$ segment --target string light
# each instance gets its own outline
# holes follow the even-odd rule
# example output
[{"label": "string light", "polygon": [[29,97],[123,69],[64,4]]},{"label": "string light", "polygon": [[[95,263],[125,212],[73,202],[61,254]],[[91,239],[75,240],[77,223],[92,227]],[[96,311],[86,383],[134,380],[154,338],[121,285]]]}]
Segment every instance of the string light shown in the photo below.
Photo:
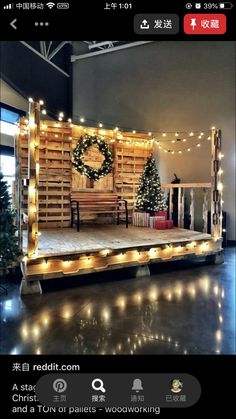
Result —
[{"label": "string light", "polygon": [[42,107],[44,105],[44,101],[43,100],[39,100],[39,103]]},{"label": "string light", "polygon": [[43,115],[46,115],[47,113],[46,109],[43,109],[42,112]]},{"label": "string light", "polygon": [[29,97],[28,100],[30,103],[33,103],[33,98],[31,97]]},{"label": "string light", "polygon": [[82,123],[86,122],[85,121],[85,120],[82,116],[80,119],[81,124]]},{"label": "string light", "polygon": [[100,122],[98,126],[101,128],[103,127],[103,124]]}]

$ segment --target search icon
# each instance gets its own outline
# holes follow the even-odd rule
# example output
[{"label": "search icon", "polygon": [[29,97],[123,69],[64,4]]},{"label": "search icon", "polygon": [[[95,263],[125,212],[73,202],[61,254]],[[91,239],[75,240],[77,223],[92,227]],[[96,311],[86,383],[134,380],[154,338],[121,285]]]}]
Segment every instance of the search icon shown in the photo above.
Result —
[{"label": "search icon", "polygon": [[[102,380],[98,378],[95,378],[92,382],[92,388],[96,391],[102,391],[104,394],[106,391],[104,387],[104,384]],[[98,385],[96,384],[97,382],[98,384]]]}]

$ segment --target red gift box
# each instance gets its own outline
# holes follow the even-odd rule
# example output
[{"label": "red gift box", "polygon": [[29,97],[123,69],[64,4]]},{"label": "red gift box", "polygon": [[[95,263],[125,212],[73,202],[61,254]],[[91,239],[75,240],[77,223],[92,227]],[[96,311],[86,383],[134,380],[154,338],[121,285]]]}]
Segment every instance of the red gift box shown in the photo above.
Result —
[{"label": "red gift box", "polygon": [[167,223],[166,221],[156,221],[155,225],[155,229],[162,230],[166,229],[168,228]]},{"label": "red gift box", "polygon": [[173,220],[166,220],[166,224],[168,229],[172,229],[173,227]]},{"label": "red gift box", "polygon": [[157,216],[164,216],[166,221],[167,219],[167,211],[155,211],[154,215]]}]

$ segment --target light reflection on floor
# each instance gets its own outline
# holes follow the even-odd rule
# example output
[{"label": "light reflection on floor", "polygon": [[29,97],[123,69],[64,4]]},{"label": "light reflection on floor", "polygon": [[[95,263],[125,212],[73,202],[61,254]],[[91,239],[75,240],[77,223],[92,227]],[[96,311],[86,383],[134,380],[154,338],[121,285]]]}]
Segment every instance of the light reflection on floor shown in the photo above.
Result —
[{"label": "light reflection on floor", "polygon": [[206,265],[161,272],[147,278],[126,280],[100,283],[46,293],[41,296],[28,296],[22,300],[15,290],[12,296],[7,296],[2,303],[3,336],[2,343],[2,353],[21,354],[133,354],[209,354],[234,353],[234,326],[230,318],[235,312],[230,295],[225,304],[226,294],[232,292],[232,253],[228,250],[228,263],[218,266]]}]

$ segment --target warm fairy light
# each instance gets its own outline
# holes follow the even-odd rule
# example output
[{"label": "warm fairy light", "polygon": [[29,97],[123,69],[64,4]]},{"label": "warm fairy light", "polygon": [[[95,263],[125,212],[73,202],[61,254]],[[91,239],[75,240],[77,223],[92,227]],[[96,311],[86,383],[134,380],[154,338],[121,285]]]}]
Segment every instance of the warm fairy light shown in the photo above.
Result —
[{"label": "warm fairy light", "polygon": [[150,291],[149,293],[149,297],[150,301],[154,301],[152,302],[156,301],[158,295],[157,288],[153,287]]},{"label": "warm fairy light", "polygon": [[72,123],[72,119],[70,117],[68,120],[68,123]]},{"label": "warm fairy light", "polygon": [[203,251],[207,251],[209,247],[209,243],[208,242],[204,242],[206,243],[202,243],[200,246],[200,249]]},{"label": "warm fairy light", "polygon": [[84,123],[85,121],[84,117],[81,117],[80,120],[81,123]]},{"label": "warm fairy light", "polygon": [[43,109],[42,112],[43,115],[46,115],[47,113],[46,109]]},{"label": "warm fairy light", "polygon": [[191,150],[191,148],[188,148],[187,151],[190,152]]},{"label": "warm fairy light", "polygon": [[184,138],[183,141],[184,142],[188,141]]},{"label": "warm fairy light", "polygon": [[157,255],[158,249],[154,248],[152,248],[149,250],[149,254],[151,257],[155,257]]},{"label": "warm fairy light", "polygon": [[181,252],[183,250],[182,247],[183,246],[176,246],[174,249],[177,253]]},{"label": "warm fairy light", "polygon": [[112,250],[108,248],[106,249],[104,249],[99,252],[101,256],[107,256],[112,253]]},{"label": "warm fairy light", "polygon": [[104,320],[108,321],[110,318],[110,313],[108,309],[103,309],[102,314],[102,318],[103,316]]},{"label": "warm fairy light", "polygon": [[33,102],[33,98],[31,97],[29,97],[28,100],[31,104]]},{"label": "warm fairy light", "polygon": [[138,293],[137,295],[136,293],[135,300],[139,303],[143,302],[142,301],[142,297],[141,293]]},{"label": "warm fairy light", "polygon": [[68,310],[64,310],[62,317],[66,319],[72,318],[71,317],[72,315],[70,310],[66,309]]},{"label": "warm fairy light", "polygon": [[195,298],[196,294],[196,290],[194,286],[190,286],[189,288],[189,292],[192,298]]},{"label": "warm fairy light", "polygon": [[65,260],[66,261],[62,261],[64,267],[68,267],[70,265],[71,261]]},{"label": "warm fairy light", "polygon": [[117,305],[122,309],[124,309],[126,306],[126,301],[125,297],[121,296],[123,297],[119,297],[117,301]]},{"label": "warm fairy light", "polygon": [[178,154],[182,154],[182,151],[178,151]]},{"label": "warm fairy light", "polygon": [[162,133],[162,136],[165,137],[166,137],[166,133]]},{"label": "warm fairy light", "polygon": [[209,136],[208,135],[207,140],[211,140],[211,136]]},{"label": "warm fairy light", "polygon": [[60,118],[64,118],[64,113],[63,112],[59,112],[59,116]]},{"label": "warm fairy light", "polygon": [[35,353],[37,354],[35,355],[40,355],[41,353],[41,349],[39,348],[37,348]]},{"label": "warm fairy light", "polygon": [[122,251],[122,253],[119,253],[117,256],[118,259],[122,259],[126,256],[125,255]]},{"label": "warm fairy light", "polygon": [[195,133],[191,132],[190,131],[189,136],[194,136],[194,134]]},{"label": "warm fairy light", "polygon": [[172,299],[172,294],[173,293],[169,292],[166,297],[168,301],[171,301]]},{"label": "warm fairy light", "polygon": [[44,325],[47,326],[48,326],[49,322],[49,320],[48,316],[44,316],[43,320],[42,320]]},{"label": "warm fairy light", "polygon": [[174,154],[176,153],[173,151],[171,151],[172,156]]},{"label": "warm fairy light", "polygon": [[64,118],[60,117],[57,119],[61,122],[63,119]]},{"label": "warm fairy light", "polygon": [[200,147],[202,145],[199,143],[198,142],[197,147]]},{"label": "warm fairy light", "polygon": [[148,136],[152,136],[152,132],[148,132]]},{"label": "warm fairy light", "polygon": [[222,339],[222,334],[221,330],[217,330],[215,336],[217,341],[220,342]]},{"label": "warm fairy light", "polygon": [[97,125],[101,128],[103,127],[103,124],[101,122]]},{"label": "warm fairy light", "polygon": [[44,263],[43,261],[41,265],[43,269],[45,269],[49,267],[49,264],[47,260],[44,261]]},{"label": "warm fairy light", "polygon": [[175,143],[175,140],[170,141],[173,143]]},{"label": "warm fairy light", "polygon": [[202,137],[204,134],[203,130],[200,134]]},{"label": "warm fairy light", "polygon": [[178,298],[181,298],[183,293],[183,287],[180,285],[178,285],[175,289],[174,291]]},{"label": "warm fairy light", "polygon": [[223,189],[223,185],[220,181],[218,184],[218,190],[221,192]]},{"label": "warm fairy light", "polygon": [[176,132],[175,135],[177,138],[179,136],[178,132]]},{"label": "warm fairy light", "polygon": [[34,337],[37,338],[39,337],[40,331],[40,330],[38,326],[34,326],[32,332]]},{"label": "warm fairy light", "polygon": [[198,139],[201,139],[201,135],[200,136],[199,134]]},{"label": "warm fairy light", "polygon": [[21,333],[22,333],[23,338],[26,338],[24,339],[28,338],[29,333],[28,330],[27,326],[23,326],[22,329]]},{"label": "warm fairy light", "polygon": [[213,127],[210,129],[215,130],[215,126],[211,126]]},{"label": "warm fairy light", "polygon": [[58,138],[58,134],[55,134],[55,138]]},{"label": "warm fairy light", "polygon": [[131,131],[134,133],[132,134],[136,134],[136,130]]},{"label": "warm fairy light", "polygon": [[166,153],[169,151],[165,150],[163,151]]}]

